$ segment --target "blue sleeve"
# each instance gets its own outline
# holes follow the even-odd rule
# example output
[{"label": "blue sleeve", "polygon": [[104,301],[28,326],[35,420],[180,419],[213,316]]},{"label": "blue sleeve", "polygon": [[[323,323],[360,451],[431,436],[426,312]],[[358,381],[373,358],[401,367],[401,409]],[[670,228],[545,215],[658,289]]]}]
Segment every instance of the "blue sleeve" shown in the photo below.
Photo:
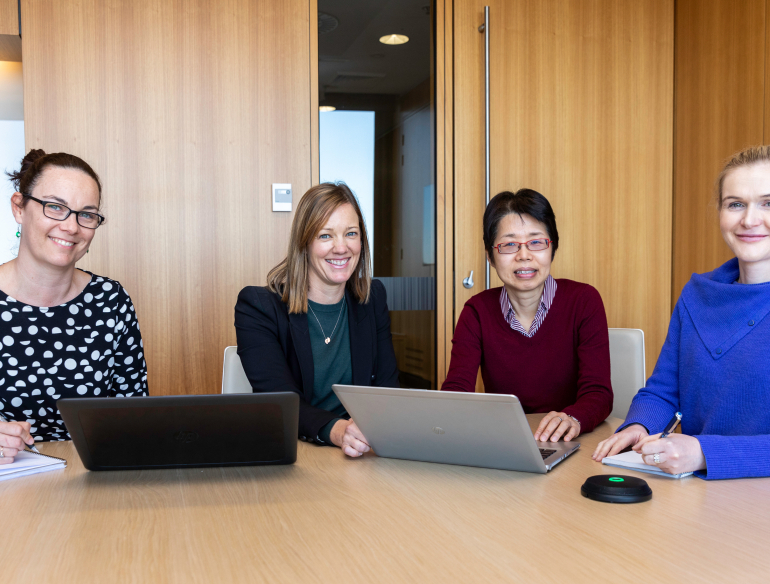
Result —
[{"label": "blue sleeve", "polygon": [[770,477],[770,435],[739,436],[700,435],[696,437],[699,441],[707,463],[707,470],[694,473],[699,477],[708,480],[755,477]]},{"label": "blue sleeve", "polygon": [[638,391],[631,404],[626,419],[617,431],[621,430],[631,424],[640,424],[645,427],[650,434],[662,432],[666,424],[680,408],[679,381],[679,351],[681,331],[681,313],[682,309],[681,300],[677,304],[671,319],[666,339],[652,375],[647,381],[646,386]]}]

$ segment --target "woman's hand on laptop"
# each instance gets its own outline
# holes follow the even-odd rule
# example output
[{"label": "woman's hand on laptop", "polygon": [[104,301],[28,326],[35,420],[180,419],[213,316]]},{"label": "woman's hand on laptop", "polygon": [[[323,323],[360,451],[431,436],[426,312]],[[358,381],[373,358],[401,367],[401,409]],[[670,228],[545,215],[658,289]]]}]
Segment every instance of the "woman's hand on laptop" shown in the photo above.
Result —
[{"label": "woman's hand on laptop", "polygon": [[633,446],[640,442],[649,436],[645,427],[639,424],[632,424],[622,430],[612,435],[611,437],[600,442],[592,455],[593,460],[601,462],[604,457],[612,456],[619,453],[628,447]]},{"label": "woman's hand on laptop", "polygon": [[333,427],[330,436],[332,443],[341,448],[346,455],[353,457],[359,457],[371,449],[362,433],[353,420],[339,420]]},{"label": "woman's hand on laptop", "polygon": [[24,444],[33,444],[34,442],[30,433],[31,425],[27,422],[8,422],[0,421],[0,446],[2,449],[2,457],[0,457],[0,465],[12,463],[17,453],[25,448]]},{"label": "woman's hand on laptop", "polygon": [[579,435],[580,431],[580,424],[573,418],[563,412],[551,411],[542,419],[534,435],[535,441],[548,441],[557,442],[563,435],[565,441],[571,440]]}]

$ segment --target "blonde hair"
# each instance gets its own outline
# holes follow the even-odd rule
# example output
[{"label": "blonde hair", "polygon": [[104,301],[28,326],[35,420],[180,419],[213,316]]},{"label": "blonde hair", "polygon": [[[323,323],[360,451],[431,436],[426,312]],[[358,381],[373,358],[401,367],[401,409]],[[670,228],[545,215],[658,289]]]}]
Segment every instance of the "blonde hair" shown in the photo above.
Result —
[{"label": "blonde hair", "polygon": [[323,183],[311,188],[305,193],[300,201],[292,224],[287,256],[267,274],[268,289],[281,295],[282,301],[288,305],[289,313],[306,313],[308,309],[308,248],[333,213],[340,207],[346,204],[352,205],[358,217],[362,247],[358,265],[345,286],[356,296],[360,303],[368,302],[371,286],[371,258],[365,223],[357,199],[345,183]]},{"label": "blonde hair", "polygon": [[722,202],[724,181],[727,175],[732,171],[740,167],[761,163],[770,163],[770,145],[761,145],[746,148],[734,154],[726,160],[722,170],[717,179],[715,187],[715,197],[718,208],[721,208]]}]

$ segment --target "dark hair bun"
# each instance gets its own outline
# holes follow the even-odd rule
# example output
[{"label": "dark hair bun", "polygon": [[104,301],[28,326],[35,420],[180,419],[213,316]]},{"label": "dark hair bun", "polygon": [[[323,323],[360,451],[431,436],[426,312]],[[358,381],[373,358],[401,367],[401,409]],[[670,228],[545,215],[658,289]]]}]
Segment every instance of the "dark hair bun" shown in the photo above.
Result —
[{"label": "dark hair bun", "polygon": [[102,187],[98,176],[94,171],[85,161],[74,155],[66,153],[57,153],[47,154],[41,149],[31,149],[21,161],[21,167],[18,171],[6,173],[13,184],[16,191],[25,196],[30,196],[41,174],[48,166],[79,170],[85,173],[94,180],[98,188],[100,202]]},{"label": "dark hair bun", "polygon": [[41,149],[31,149],[21,161],[21,168],[19,172],[23,174],[26,172],[33,163],[46,155],[45,151]]},{"label": "dark hair bun", "polygon": [[19,171],[5,172],[10,179],[16,191],[19,191],[22,180],[24,176],[33,164],[38,160],[44,157],[47,154],[41,149],[31,149],[21,161],[21,167]]}]

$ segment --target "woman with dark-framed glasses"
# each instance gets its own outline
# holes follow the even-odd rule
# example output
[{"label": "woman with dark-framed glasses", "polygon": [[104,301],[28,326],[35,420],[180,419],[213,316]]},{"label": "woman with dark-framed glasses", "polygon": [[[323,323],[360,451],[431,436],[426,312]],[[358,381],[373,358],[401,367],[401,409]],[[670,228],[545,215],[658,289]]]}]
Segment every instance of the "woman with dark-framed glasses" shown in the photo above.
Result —
[{"label": "woman with dark-framed glasses", "polygon": [[480,367],[486,393],[516,394],[526,413],[547,412],[535,433],[535,440],[571,440],[581,433],[590,432],[611,413],[613,398],[610,379],[609,341],[606,315],[600,295],[592,286],[566,279],[554,279],[550,274],[552,261],[558,248],[559,239],[554,213],[547,199],[535,190],[521,189],[515,193],[502,191],[491,200],[484,214],[483,235],[487,258],[503,283],[502,287],[483,291],[467,301],[456,326],[449,372],[441,390],[471,392],[475,390],[477,374]]},{"label": "woman with dark-framed glasses", "polygon": [[76,264],[86,253],[104,217],[100,212],[101,184],[97,175],[85,161],[71,154],[32,150],[23,158],[20,171],[8,173],[16,191],[11,198],[12,211],[18,226],[19,247],[17,257],[0,267],[0,415],[0,464],[12,462],[17,452],[35,441],[66,440],[69,436],[56,407],[56,400],[63,397],[124,395],[147,395],[146,369],[140,332],[131,299],[118,282],[75,268]]}]

